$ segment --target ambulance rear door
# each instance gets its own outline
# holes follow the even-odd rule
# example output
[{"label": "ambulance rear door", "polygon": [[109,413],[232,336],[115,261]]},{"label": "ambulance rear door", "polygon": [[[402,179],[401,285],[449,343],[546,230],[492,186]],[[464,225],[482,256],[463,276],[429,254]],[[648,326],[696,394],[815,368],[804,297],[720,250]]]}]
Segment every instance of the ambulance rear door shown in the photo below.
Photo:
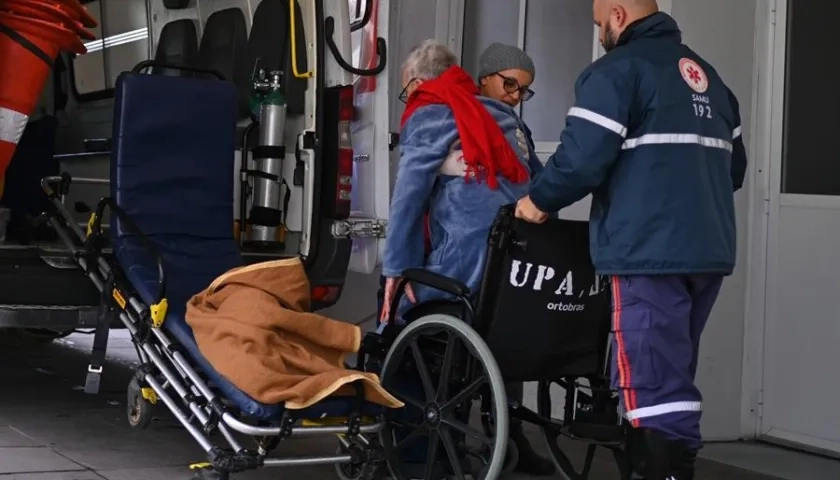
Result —
[{"label": "ambulance rear door", "polygon": [[[370,273],[376,268],[378,254],[378,240],[384,236],[387,223],[387,204],[390,189],[389,184],[388,114],[389,78],[392,69],[389,61],[386,61],[384,70],[375,75],[354,75],[354,92],[355,116],[351,126],[353,153],[353,169],[351,203],[351,215],[344,226],[344,233],[353,239],[349,269],[361,273]],[[386,51],[391,49],[388,37],[389,0],[347,0],[349,4],[351,27],[352,63],[354,67],[365,70],[375,69],[379,64],[380,47],[384,44]],[[394,55],[387,51],[388,60]]]},{"label": "ambulance rear door", "polygon": [[435,38],[445,43],[456,52],[460,52],[464,5],[463,0],[348,0],[354,22],[351,33],[354,66],[364,69],[374,69],[379,63],[378,49],[384,41],[387,48],[387,67],[375,76],[356,76],[355,81],[355,120],[351,128],[354,153],[354,170],[352,182],[351,217],[345,224],[344,232],[354,238],[349,269],[361,273],[373,273],[381,263],[389,212],[389,206],[398,163],[399,121],[404,105],[397,99],[401,89],[401,65],[413,46],[428,38]]}]

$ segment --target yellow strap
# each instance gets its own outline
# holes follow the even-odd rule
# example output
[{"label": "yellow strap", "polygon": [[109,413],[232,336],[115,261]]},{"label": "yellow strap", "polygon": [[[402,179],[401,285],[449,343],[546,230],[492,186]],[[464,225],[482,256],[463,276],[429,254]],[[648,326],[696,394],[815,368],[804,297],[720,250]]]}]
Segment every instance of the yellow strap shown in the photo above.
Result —
[{"label": "yellow strap", "polygon": [[156,393],[153,388],[147,387],[143,387],[141,390],[142,399],[143,398],[153,405],[157,403],[158,399]]},{"label": "yellow strap", "polygon": [[96,213],[94,212],[90,214],[89,219],[87,223],[86,236],[89,237],[92,235],[93,229],[94,224],[96,220]]},{"label": "yellow strap", "polygon": [[[314,427],[331,426],[344,425],[348,424],[349,418],[347,417],[328,417],[320,419],[301,419],[301,426],[306,427]],[[361,424],[372,424],[377,420],[373,417],[366,416],[361,419]]]},{"label": "yellow strap", "polygon": [[296,44],[296,27],[295,14],[296,0],[289,0],[289,12],[291,40],[291,59],[293,75],[296,78],[311,78],[313,74],[312,70],[302,73],[298,71],[296,52],[297,51]]},{"label": "yellow strap", "polygon": [[197,463],[189,465],[190,470],[195,470],[209,468],[212,466],[209,462],[200,462],[202,463]]},{"label": "yellow strap", "polygon": [[150,314],[152,322],[154,328],[160,328],[164,322],[166,315],[168,307],[168,302],[166,298],[164,298],[159,302],[150,306]]}]

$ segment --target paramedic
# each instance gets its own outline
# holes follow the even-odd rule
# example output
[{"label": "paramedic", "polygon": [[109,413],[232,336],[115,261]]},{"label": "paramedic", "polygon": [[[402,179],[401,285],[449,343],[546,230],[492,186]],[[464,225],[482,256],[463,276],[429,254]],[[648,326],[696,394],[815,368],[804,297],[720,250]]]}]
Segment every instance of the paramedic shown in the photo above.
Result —
[{"label": "paramedic", "polygon": [[681,42],[681,33],[672,17],[658,11],[655,0],[594,0],[593,12],[606,55],[587,68],[576,81],[576,102],[568,113],[560,145],[517,208],[517,216],[535,223],[544,222],[547,212],[555,212],[591,194],[590,240],[592,260],[599,274],[612,275],[613,317],[613,385],[620,390],[624,415],[644,440],[646,479],[693,479],[695,453],[700,447],[701,394],[695,384],[700,337],[725,277],[733,272],[736,253],[735,215],[733,193],[743,186],[747,158],[742,138],[738,102],[713,67]]},{"label": "paramedic", "polygon": [[[533,97],[534,91],[530,88],[535,79],[535,68],[533,60],[523,50],[513,46],[500,43],[493,43],[480,54],[479,62],[478,80],[480,95],[501,101],[513,108]],[[553,474],[555,470],[553,462],[537,453],[531,445],[524,432],[521,418],[510,416],[510,438],[516,445],[520,457],[515,471],[531,475],[544,476]],[[524,385],[520,382],[506,384],[508,400],[522,404],[524,396]],[[518,132],[520,145],[524,150],[528,144],[533,150],[533,144],[530,133],[523,121],[523,129]]]}]

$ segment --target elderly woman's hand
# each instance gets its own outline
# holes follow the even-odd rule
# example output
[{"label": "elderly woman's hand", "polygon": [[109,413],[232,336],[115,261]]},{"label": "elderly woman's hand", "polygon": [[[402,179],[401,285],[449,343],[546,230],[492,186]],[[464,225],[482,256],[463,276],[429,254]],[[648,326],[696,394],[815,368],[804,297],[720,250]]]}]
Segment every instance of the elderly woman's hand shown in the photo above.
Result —
[{"label": "elderly woman's hand", "polygon": [[[385,282],[383,306],[380,319],[380,323],[383,324],[387,323],[390,317],[390,311],[396,292],[396,288],[399,283],[400,279],[399,277],[388,277]],[[404,291],[410,302],[416,303],[416,298],[410,283],[406,283]]]},{"label": "elderly woman's hand", "polygon": [[515,212],[515,216],[530,223],[541,224],[545,222],[548,217],[547,213],[542,211],[534,205],[529,196],[526,196],[519,200],[516,205]]}]

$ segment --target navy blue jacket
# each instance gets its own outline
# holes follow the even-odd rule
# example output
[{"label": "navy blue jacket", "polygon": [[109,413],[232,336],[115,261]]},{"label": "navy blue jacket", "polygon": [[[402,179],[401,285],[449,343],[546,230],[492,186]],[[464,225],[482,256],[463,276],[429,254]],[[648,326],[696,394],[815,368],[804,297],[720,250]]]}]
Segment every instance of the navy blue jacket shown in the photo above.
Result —
[{"label": "navy blue jacket", "polygon": [[590,249],[597,272],[608,275],[711,273],[731,275],[736,257],[735,214],[733,192],[742,186],[746,169],[746,154],[741,134],[738,102],[712,67],[681,42],[681,34],[675,21],[665,13],[656,13],[633,24],[621,34],[617,47],[588,67],[575,82],[576,101],[567,116],[559,147],[530,188],[530,198],[544,212],[555,212],[593,193],[590,217]]}]

